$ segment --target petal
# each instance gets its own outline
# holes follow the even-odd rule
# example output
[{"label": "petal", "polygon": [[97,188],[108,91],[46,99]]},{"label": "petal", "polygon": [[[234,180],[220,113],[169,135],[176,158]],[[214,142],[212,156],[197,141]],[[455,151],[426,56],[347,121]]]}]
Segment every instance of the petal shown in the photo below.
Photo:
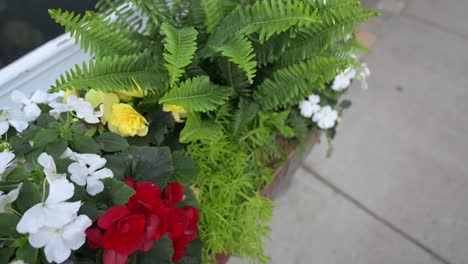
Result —
[{"label": "petal", "polygon": [[9,128],[9,126],[8,122],[4,121],[1,121],[0,124],[0,136],[1,136],[7,132]]},{"label": "petal", "polygon": [[87,229],[85,232],[88,242],[88,246],[91,248],[97,248],[102,247],[101,241],[104,234],[103,230],[96,226],[94,226],[92,227]]},{"label": "petal", "polygon": [[27,104],[23,109],[26,121],[30,122],[34,121],[39,117],[41,113],[41,109],[39,108],[37,104]]},{"label": "petal", "polygon": [[41,248],[48,244],[50,240],[54,238],[54,236],[58,236],[57,232],[53,232],[53,229],[47,228],[42,228],[37,231],[38,232],[32,233],[30,234],[28,238],[30,244],[35,248]]},{"label": "petal", "polygon": [[42,90],[38,90],[30,97],[31,102],[38,104],[42,104],[48,102],[49,100],[49,94],[46,92]]},{"label": "petal", "polygon": [[17,232],[20,233],[24,234],[29,233],[36,233],[42,225],[44,221],[47,221],[44,217],[43,208],[44,208],[42,203],[35,205],[26,211],[21,218],[16,227]]},{"label": "petal", "polygon": [[94,172],[90,178],[94,179],[98,179],[111,178],[113,177],[113,173],[110,169],[106,168],[99,170]]},{"label": "petal", "polygon": [[46,200],[46,204],[53,204],[63,202],[67,200],[73,196],[74,192],[74,185],[67,180],[68,179],[62,178],[64,179],[58,179],[50,183],[48,196]]},{"label": "petal", "polygon": [[0,155],[0,174],[3,174],[5,171],[10,165],[11,161],[15,158],[15,154],[12,152],[1,152]]},{"label": "petal", "polygon": [[53,160],[52,156],[51,156],[44,152],[45,153],[41,153],[38,158],[38,162],[42,167],[47,168],[51,167],[52,163],[55,165],[54,161]]},{"label": "petal", "polygon": [[81,205],[80,201],[76,202],[66,202],[50,205],[44,207],[43,214],[45,220],[41,224],[48,227],[55,228],[61,228],[68,223],[75,219],[78,211]]},{"label": "petal", "polygon": [[22,183],[20,183],[16,189],[12,190],[6,195],[7,199],[8,202],[11,203],[15,201],[16,201],[17,198],[19,194],[19,192],[22,186]]},{"label": "petal", "polygon": [[129,210],[124,206],[114,206],[110,208],[99,218],[98,222],[98,226],[103,229],[106,229],[110,227],[116,219],[120,218],[129,214],[130,214]]},{"label": "petal", "polygon": [[72,160],[76,160],[75,154],[71,149],[67,147],[67,149],[63,152],[59,158],[61,159],[65,159],[68,158]]},{"label": "petal", "polygon": [[71,175],[70,179],[77,184],[81,186],[84,186],[86,183],[86,179],[89,175],[87,166],[85,165],[81,165],[77,162],[74,162],[68,166],[68,171]]},{"label": "petal", "polygon": [[76,250],[80,248],[85,242],[85,230],[92,225],[92,221],[88,216],[84,215],[79,215],[73,222],[69,224],[64,227],[64,232],[62,233],[62,237],[67,247],[71,248],[72,250]]},{"label": "petal", "polygon": [[64,242],[61,238],[60,236],[54,236],[48,243],[45,247],[44,250],[45,255],[48,262],[54,262],[61,263],[68,259],[70,256],[71,252],[70,248],[67,247]]},{"label": "petal", "polygon": [[113,250],[110,250],[108,249],[104,251],[103,258],[103,264],[126,264],[128,257],[129,256],[119,254]]},{"label": "petal", "polygon": [[20,119],[10,119],[9,122],[17,131],[21,133],[22,132],[26,129],[29,125],[27,121],[24,116]]},{"label": "petal", "polygon": [[90,180],[88,176],[88,179],[86,189],[88,194],[92,196],[94,196],[104,190],[104,184],[99,180]]},{"label": "petal", "polygon": [[94,154],[78,154],[77,152],[76,157],[78,162],[83,165],[87,165],[90,166],[90,171],[94,171],[102,167],[106,164],[106,159],[103,158],[98,155]]}]

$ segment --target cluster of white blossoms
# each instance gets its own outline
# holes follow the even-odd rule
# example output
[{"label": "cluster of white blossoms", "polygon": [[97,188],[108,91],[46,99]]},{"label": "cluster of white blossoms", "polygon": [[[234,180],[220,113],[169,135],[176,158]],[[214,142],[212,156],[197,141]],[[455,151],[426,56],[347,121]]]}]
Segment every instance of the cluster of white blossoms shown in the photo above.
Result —
[{"label": "cluster of white blossoms", "polygon": [[355,78],[361,81],[361,84],[363,89],[367,89],[368,87],[366,79],[370,76],[370,71],[368,66],[366,63],[362,63],[359,67],[349,68],[346,69],[341,73],[336,76],[331,87],[334,91],[340,91],[344,90],[350,86],[352,80]]},{"label": "cluster of white blossoms", "polygon": [[49,103],[49,106],[52,108],[49,113],[53,116],[57,118],[61,113],[68,112],[74,112],[78,118],[83,120],[88,123],[95,124],[100,122],[99,118],[103,116],[104,106],[101,104],[99,107],[99,111],[95,111],[95,110],[91,103],[87,102],[83,98],[79,98],[73,94],[68,96],[68,98],[62,102],[57,101]]},{"label": "cluster of white blossoms", "polygon": [[[78,215],[78,211],[81,205],[81,201],[67,202],[74,195],[75,187],[67,178],[67,173],[58,173],[54,159],[46,153],[42,153],[38,158],[38,162],[43,168],[45,179],[49,186],[47,199],[27,210],[21,218],[16,228],[19,233],[25,234],[29,234],[28,238],[30,245],[36,248],[40,248],[44,247],[44,252],[46,257],[49,262],[63,263],[70,255],[72,250],[77,250],[85,243],[85,231],[92,223],[91,219],[85,215]],[[91,195],[95,195],[103,191],[104,185],[100,180],[104,178],[114,177],[112,171],[106,168],[101,168],[107,163],[105,159],[95,154],[83,154],[75,153],[68,149],[62,154],[61,158],[68,158],[77,161],[69,165],[68,170],[70,174],[70,180],[81,186],[86,186],[87,192]],[[0,194],[0,209],[7,210],[9,205],[15,200],[18,195],[20,186],[18,189],[11,191],[7,194]]]},{"label": "cluster of white blossoms", "polygon": [[11,94],[11,98],[14,103],[12,106],[6,107],[7,106],[0,107],[0,136],[3,136],[7,132],[10,127],[14,127],[16,131],[20,133],[29,127],[29,123],[34,121],[41,115],[41,110],[38,104],[47,104],[52,108],[49,113],[56,118],[62,113],[67,112],[74,112],[76,117],[83,120],[88,123],[93,124],[99,123],[103,113],[103,105],[99,105],[99,111],[95,111],[94,107],[88,102],[71,94],[65,101],[63,91],[51,94],[40,90],[32,94],[32,95],[29,99],[22,91],[15,91]]},{"label": "cluster of white blossoms", "polygon": [[322,129],[328,129],[334,127],[336,122],[338,118],[338,113],[329,106],[320,107],[320,97],[314,94],[313,94],[308,97],[308,99],[300,102],[299,107],[301,115],[307,118],[311,118],[313,122],[317,123],[318,127]]}]

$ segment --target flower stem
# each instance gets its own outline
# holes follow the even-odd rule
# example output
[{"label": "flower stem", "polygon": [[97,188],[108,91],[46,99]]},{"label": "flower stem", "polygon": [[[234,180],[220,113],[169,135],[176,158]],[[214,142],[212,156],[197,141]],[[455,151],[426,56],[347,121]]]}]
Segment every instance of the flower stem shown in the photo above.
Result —
[{"label": "flower stem", "polygon": [[45,200],[45,196],[46,182],[46,178],[44,178],[43,181],[42,188],[43,186],[42,195],[42,202],[43,204]]}]

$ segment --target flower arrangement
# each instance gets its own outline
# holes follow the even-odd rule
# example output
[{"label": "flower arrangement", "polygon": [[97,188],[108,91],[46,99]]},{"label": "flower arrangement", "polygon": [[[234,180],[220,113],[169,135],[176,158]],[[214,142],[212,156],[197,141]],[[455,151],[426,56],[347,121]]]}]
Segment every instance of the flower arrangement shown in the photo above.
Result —
[{"label": "flower arrangement", "polygon": [[0,203],[0,262],[21,261],[28,263],[215,263],[217,254],[232,254],[254,262],[267,263],[268,259],[263,250],[263,241],[268,235],[273,203],[259,193],[271,181],[274,169],[286,159],[286,153],[276,141],[279,136],[294,144],[305,138],[310,131],[323,131],[331,140],[344,110],[351,102],[339,99],[354,79],[364,80],[369,74],[368,68],[355,57],[366,50],[355,37],[358,24],[379,14],[361,6],[358,0],[196,0],[185,1],[165,0],[101,0],[97,6],[98,11],[80,15],[60,10],[50,10],[51,17],[65,28],[81,47],[92,55],[92,59],[66,72],[47,93],[38,91],[29,97],[19,92],[11,94],[16,106],[0,111],[0,134],[2,138],[0,157],[0,172],[2,176]]}]

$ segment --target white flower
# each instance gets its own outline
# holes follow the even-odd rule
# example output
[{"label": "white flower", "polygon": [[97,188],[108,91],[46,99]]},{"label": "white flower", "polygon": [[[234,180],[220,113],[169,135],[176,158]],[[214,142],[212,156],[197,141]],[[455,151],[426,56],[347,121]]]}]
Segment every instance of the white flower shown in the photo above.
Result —
[{"label": "white flower", "polygon": [[338,113],[329,106],[325,106],[318,112],[313,116],[312,120],[317,123],[318,126],[322,129],[328,129],[334,127],[337,119],[338,117]]},{"label": "white flower", "polygon": [[49,95],[45,92],[41,90],[36,91],[29,99],[23,92],[16,90],[12,92],[11,97],[12,101],[22,104],[22,110],[27,121],[30,122],[35,121],[39,117],[41,113],[41,109],[39,108],[38,104],[42,104],[49,101]]},{"label": "white flower", "polygon": [[49,103],[49,105],[52,109],[50,110],[50,114],[57,118],[59,115],[61,113],[73,111],[75,112],[77,117],[84,120],[86,122],[91,124],[95,124],[100,122],[99,117],[102,117],[103,113],[103,105],[100,105],[99,111],[95,111],[91,103],[87,102],[83,98],[79,98],[74,95],[70,95],[67,99],[66,103],[54,102]]},{"label": "white flower", "polygon": [[48,262],[62,263],[70,257],[71,251],[79,249],[85,242],[86,237],[85,230],[92,225],[91,219],[85,215],[80,215],[71,222],[59,228],[42,227],[36,232],[29,235],[29,242],[33,247],[38,248],[45,247],[44,252]]},{"label": "white flower", "polygon": [[80,154],[76,153],[69,158],[78,161],[69,165],[68,171],[71,175],[70,179],[77,184],[81,186],[86,185],[87,193],[93,196],[103,191],[105,185],[99,180],[106,178],[110,178],[114,176],[111,170],[107,168],[103,168],[106,163],[106,160],[98,155],[94,154]]},{"label": "white flower", "polygon": [[28,264],[22,260],[15,260],[11,262],[8,263],[11,264]]},{"label": "white flower", "polygon": [[351,80],[355,77],[356,73],[356,71],[355,70],[351,68],[347,68],[345,71],[340,74],[338,74],[335,78],[331,88],[335,91],[341,91],[349,87],[351,83]]},{"label": "white flower", "polygon": [[17,198],[19,194],[20,188],[21,190],[22,183],[20,183],[16,189],[10,191],[10,192],[6,194],[1,191],[0,192],[0,213],[10,212],[10,204],[14,202]]},{"label": "white flower", "polygon": [[367,78],[371,75],[370,70],[367,64],[368,63],[362,63],[361,66],[361,68],[359,72],[358,78],[361,82],[361,88],[365,90],[369,89],[368,88]]},{"label": "white flower", "polygon": [[55,162],[52,157],[46,153],[42,153],[38,158],[38,162],[44,169],[44,175],[45,173],[47,181],[50,183],[58,179],[62,179],[62,178],[66,177],[66,174],[61,174],[57,173],[56,165]]},{"label": "white flower", "polygon": [[0,136],[1,136],[7,132],[11,124],[17,131],[21,133],[22,132],[29,126],[27,119],[21,109],[17,108],[7,108],[5,107],[0,109]]},{"label": "white flower", "polygon": [[305,101],[300,102],[299,107],[301,115],[307,118],[310,118],[321,109],[319,104],[320,100],[320,97],[314,94],[313,94],[308,97],[308,100],[303,100]]},{"label": "white flower", "polygon": [[6,170],[7,168],[11,166],[11,163],[15,157],[15,154],[12,152],[1,152],[0,155],[0,180],[2,175]]},{"label": "white flower", "polygon": [[77,213],[81,205],[81,201],[73,202],[64,202],[73,196],[74,192],[74,185],[64,178],[62,179],[58,179],[50,183],[48,196],[45,202],[37,204],[26,211],[20,220],[16,227],[16,229],[19,233],[26,234],[26,233],[33,234],[45,227],[50,228],[61,228],[72,221],[77,217]]}]

